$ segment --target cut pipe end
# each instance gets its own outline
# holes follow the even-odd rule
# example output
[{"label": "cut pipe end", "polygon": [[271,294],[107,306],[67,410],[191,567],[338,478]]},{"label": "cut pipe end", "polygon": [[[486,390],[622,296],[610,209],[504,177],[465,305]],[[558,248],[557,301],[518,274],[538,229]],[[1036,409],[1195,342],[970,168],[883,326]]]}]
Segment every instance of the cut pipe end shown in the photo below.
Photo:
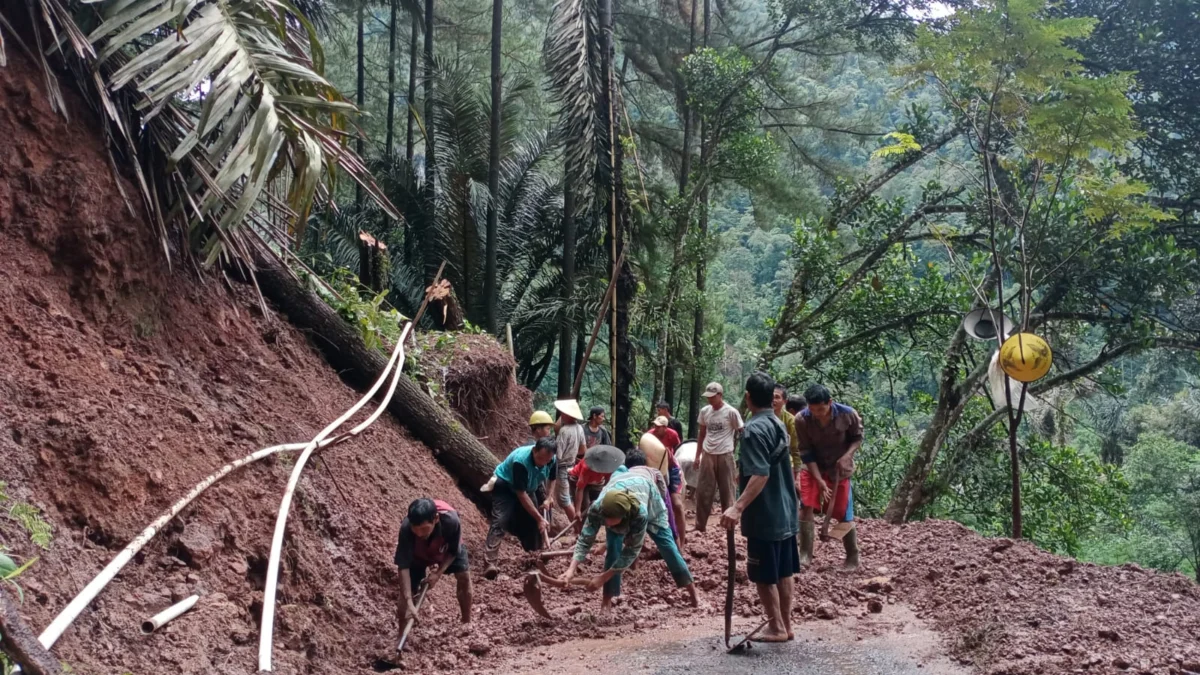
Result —
[{"label": "cut pipe end", "polygon": [[156,627],[154,623],[149,620],[145,620],[141,625],[141,632],[147,635],[153,633]]}]

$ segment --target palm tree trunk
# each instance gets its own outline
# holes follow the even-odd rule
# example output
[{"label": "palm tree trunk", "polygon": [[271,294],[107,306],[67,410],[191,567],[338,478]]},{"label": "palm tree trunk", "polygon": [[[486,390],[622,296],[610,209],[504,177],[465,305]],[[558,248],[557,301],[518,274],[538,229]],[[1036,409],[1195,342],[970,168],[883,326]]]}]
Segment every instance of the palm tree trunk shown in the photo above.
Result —
[{"label": "palm tree trunk", "polygon": [[[700,196],[699,236],[701,243],[698,250],[696,273],[697,303],[694,314],[691,381],[689,391],[688,434],[694,437],[698,435],[697,419],[699,410],[699,400],[703,351],[703,336],[705,328],[705,315],[704,311],[706,278],[706,243],[708,227],[708,215],[709,181],[707,177],[711,148],[706,132],[706,122],[702,117],[700,121],[701,165],[701,173],[705,176]],[[703,47],[708,48],[710,29],[710,0],[704,0]]]},{"label": "palm tree trunk", "polygon": [[498,329],[497,231],[498,227],[500,158],[500,141],[502,82],[501,69],[501,44],[503,0],[493,0],[491,60],[491,106],[488,180],[489,200],[487,215],[485,287],[486,321],[488,332],[495,335]]},{"label": "palm tree trunk", "polygon": [[[361,0],[357,8],[357,43],[356,66],[356,103],[360,111],[365,109],[365,74],[364,51],[364,7]],[[364,192],[361,185],[355,182],[355,205],[361,207],[364,200]],[[355,146],[357,155],[362,158],[364,151],[364,145],[362,133],[356,134]]]},{"label": "palm tree trunk", "polygon": [[394,144],[394,131],[396,92],[395,85],[396,65],[398,0],[391,0],[389,23],[389,50],[388,73],[388,94],[386,120],[385,145],[385,154],[389,159],[393,156]]},{"label": "palm tree trunk", "polygon": [[[436,158],[435,109],[434,38],[434,0],[425,0],[424,61],[425,154],[424,171],[425,178],[424,187],[427,213],[431,220],[434,216],[436,203]],[[431,280],[436,273],[436,268],[440,262],[426,255],[425,266],[426,278]]]},{"label": "palm tree trunk", "polygon": [[414,154],[415,99],[416,93],[418,37],[420,31],[419,16],[414,12],[411,17],[409,56],[409,75],[406,100],[407,108],[406,135],[406,159],[411,167]]},{"label": "palm tree trunk", "polygon": [[558,397],[563,398],[570,397],[573,381],[571,350],[571,302],[574,294],[576,244],[575,199],[572,171],[569,166],[564,173],[563,186],[564,191],[563,214],[563,257],[562,261],[563,279],[563,296],[564,310],[560,319],[558,378]]}]

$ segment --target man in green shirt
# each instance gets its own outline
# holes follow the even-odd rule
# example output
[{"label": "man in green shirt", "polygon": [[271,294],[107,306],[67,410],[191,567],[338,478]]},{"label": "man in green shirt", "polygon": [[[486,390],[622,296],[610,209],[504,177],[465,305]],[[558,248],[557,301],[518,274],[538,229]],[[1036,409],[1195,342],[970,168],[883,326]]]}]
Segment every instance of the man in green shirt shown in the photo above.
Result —
[{"label": "man in green shirt", "polygon": [[793,590],[793,576],[800,571],[799,554],[796,537],[799,530],[797,497],[789,455],[789,438],[784,424],[774,413],[771,405],[776,385],[770,376],[760,372],[752,375],[746,382],[745,403],[753,415],[745,425],[738,464],[740,497],[722,516],[721,524],[731,531],[740,520],[742,532],[747,540],[747,571],[749,580],[755,584],[768,622],[767,630],[755,639],[766,642],[783,642],[794,638],[790,620]]}]

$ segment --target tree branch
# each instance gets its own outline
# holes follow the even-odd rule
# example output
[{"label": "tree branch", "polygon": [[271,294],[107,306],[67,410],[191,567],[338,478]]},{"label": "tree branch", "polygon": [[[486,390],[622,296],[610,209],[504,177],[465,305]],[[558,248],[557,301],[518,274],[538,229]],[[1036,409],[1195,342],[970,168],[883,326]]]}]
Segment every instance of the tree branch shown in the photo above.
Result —
[{"label": "tree branch", "polygon": [[[958,313],[948,309],[930,309],[908,314],[888,322],[866,329],[832,344],[806,359],[803,363],[804,367],[812,367],[837,352],[848,348],[884,332],[911,325],[923,318],[933,315],[950,315]],[[792,352],[785,352],[780,355],[786,355]]]}]

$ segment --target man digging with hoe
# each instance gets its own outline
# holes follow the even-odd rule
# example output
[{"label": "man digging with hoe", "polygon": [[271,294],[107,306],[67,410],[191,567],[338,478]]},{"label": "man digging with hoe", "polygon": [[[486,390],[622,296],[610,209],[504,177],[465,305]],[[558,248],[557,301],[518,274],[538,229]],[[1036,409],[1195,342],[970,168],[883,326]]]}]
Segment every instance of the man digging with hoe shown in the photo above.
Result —
[{"label": "man digging with hoe", "polygon": [[853,570],[860,566],[856,532],[853,525],[853,496],[850,478],[854,470],[854,455],[863,442],[863,429],[861,417],[853,408],[833,401],[829,389],[816,383],[805,392],[808,407],[795,416],[796,442],[803,467],[795,467],[802,504],[800,549],[802,566],[812,562],[815,533],[814,512],[819,511],[825,514],[826,524],[830,516],[838,521],[846,556],[844,569]]}]

